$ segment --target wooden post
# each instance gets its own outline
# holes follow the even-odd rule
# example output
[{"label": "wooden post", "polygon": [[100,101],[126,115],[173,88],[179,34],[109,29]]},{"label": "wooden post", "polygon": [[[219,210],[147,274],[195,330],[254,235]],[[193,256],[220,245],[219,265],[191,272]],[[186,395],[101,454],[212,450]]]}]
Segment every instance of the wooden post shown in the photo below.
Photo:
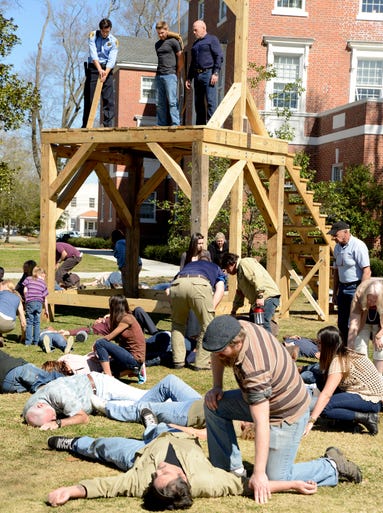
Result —
[{"label": "wooden post", "polygon": [[[40,264],[46,272],[47,286],[50,294],[54,293],[55,283],[55,264],[56,234],[55,230],[56,224],[56,201],[51,199],[49,193],[51,184],[57,176],[57,169],[55,159],[50,144],[42,144],[41,153],[41,170],[40,215]],[[50,319],[53,320],[54,311],[52,305],[50,305]]]},{"label": "wooden post", "polygon": [[140,238],[140,206],[137,202],[137,197],[144,180],[144,174],[143,161],[142,157],[137,156],[133,156],[131,166],[129,166],[128,185],[128,194],[126,200],[127,205],[132,215],[132,225],[126,228],[126,254],[125,258],[126,266],[125,272],[123,278],[123,283],[124,293],[126,297],[138,297],[138,265]]},{"label": "wooden post", "polygon": [[276,283],[279,285],[282,267],[282,256],[283,234],[284,188],[285,170],[284,166],[279,166],[272,169],[269,179],[269,199],[277,224],[276,230],[268,233],[267,248],[267,267],[268,271]]},{"label": "wooden post", "polygon": [[209,156],[202,153],[202,142],[192,142],[192,171],[191,182],[192,186],[191,195],[191,233],[198,232],[202,233],[207,241],[208,227],[208,211],[209,189]]},{"label": "wooden post", "polygon": [[324,314],[327,319],[329,312],[329,291],[330,269],[330,246],[324,245],[319,247],[319,256],[318,260],[321,260],[322,262],[318,272],[318,303]]}]

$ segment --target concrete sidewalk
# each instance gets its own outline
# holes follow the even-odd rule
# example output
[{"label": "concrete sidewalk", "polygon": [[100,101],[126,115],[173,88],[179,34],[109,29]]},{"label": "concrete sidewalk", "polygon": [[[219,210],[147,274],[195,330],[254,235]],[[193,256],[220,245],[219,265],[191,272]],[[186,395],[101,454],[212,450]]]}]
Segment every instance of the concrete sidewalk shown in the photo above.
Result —
[{"label": "concrete sidewalk", "polygon": [[[143,266],[139,276],[140,281],[145,278],[149,278],[164,277],[171,279],[176,275],[179,270],[179,266],[174,265],[155,261],[146,259],[142,259]],[[72,271],[79,275],[81,279],[87,279],[96,277],[100,273],[94,272],[91,273],[87,272],[80,272],[76,273],[76,268]],[[5,272],[4,279],[19,279],[22,273],[9,273]],[[112,254],[95,254],[95,256],[106,259],[111,260],[115,262],[115,259]]]}]

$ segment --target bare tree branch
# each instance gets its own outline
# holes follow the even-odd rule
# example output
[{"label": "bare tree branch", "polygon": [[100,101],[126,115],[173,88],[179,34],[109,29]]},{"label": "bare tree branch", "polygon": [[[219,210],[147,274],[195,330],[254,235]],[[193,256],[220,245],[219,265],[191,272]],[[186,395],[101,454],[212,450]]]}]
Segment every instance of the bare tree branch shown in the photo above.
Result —
[{"label": "bare tree branch", "polygon": [[[40,105],[33,107],[31,114],[31,141],[33,158],[37,173],[40,178],[41,175],[40,146],[39,142],[42,128],[42,122],[41,118]],[[38,49],[36,58],[34,86],[36,91],[40,91],[40,77],[42,53],[43,43],[48,25],[51,17],[51,8],[50,1],[46,0],[47,14],[42,29],[40,38],[38,44]]]}]

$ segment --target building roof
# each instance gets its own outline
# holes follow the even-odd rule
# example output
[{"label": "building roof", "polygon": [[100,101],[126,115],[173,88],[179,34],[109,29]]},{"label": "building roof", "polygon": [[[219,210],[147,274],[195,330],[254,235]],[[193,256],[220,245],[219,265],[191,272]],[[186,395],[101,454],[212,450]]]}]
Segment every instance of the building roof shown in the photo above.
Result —
[{"label": "building roof", "polygon": [[86,218],[97,218],[98,214],[97,215],[97,211],[93,210],[89,210],[89,211],[84,212],[78,215],[80,216],[77,217]]},{"label": "building roof", "polygon": [[119,44],[119,48],[117,60],[117,66],[132,65],[144,67],[148,65],[157,67],[157,57],[154,46],[156,41],[154,39],[133,37],[129,36],[118,36]]}]

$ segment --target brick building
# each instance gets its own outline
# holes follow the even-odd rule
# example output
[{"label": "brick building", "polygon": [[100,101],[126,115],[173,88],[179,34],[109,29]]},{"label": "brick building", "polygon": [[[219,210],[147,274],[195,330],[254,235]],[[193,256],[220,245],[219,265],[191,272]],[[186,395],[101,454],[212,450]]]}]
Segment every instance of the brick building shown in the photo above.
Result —
[{"label": "brick building", "polygon": [[[258,86],[253,94],[268,129],[272,132],[280,126],[282,120],[276,116],[276,109],[288,106],[293,115],[289,122],[296,132],[290,148],[292,152],[302,149],[311,154],[311,167],[317,170],[317,178],[321,180],[340,179],[344,168],[352,164],[371,164],[377,177],[382,179],[383,171],[383,0],[266,0],[262,1],[250,0],[248,40],[248,61],[264,66],[272,65],[277,72],[276,77]],[[226,92],[231,84],[233,75],[235,32],[235,19],[223,0],[189,0],[189,41],[193,41],[191,27],[194,20],[201,18],[206,21],[208,32],[215,33],[220,40],[226,56],[221,82]],[[300,96],[293,90],[283,94],[283,85],[299,80],[304,90]],[[189,97],[187,123],[192,122],[192,105]]]}]

